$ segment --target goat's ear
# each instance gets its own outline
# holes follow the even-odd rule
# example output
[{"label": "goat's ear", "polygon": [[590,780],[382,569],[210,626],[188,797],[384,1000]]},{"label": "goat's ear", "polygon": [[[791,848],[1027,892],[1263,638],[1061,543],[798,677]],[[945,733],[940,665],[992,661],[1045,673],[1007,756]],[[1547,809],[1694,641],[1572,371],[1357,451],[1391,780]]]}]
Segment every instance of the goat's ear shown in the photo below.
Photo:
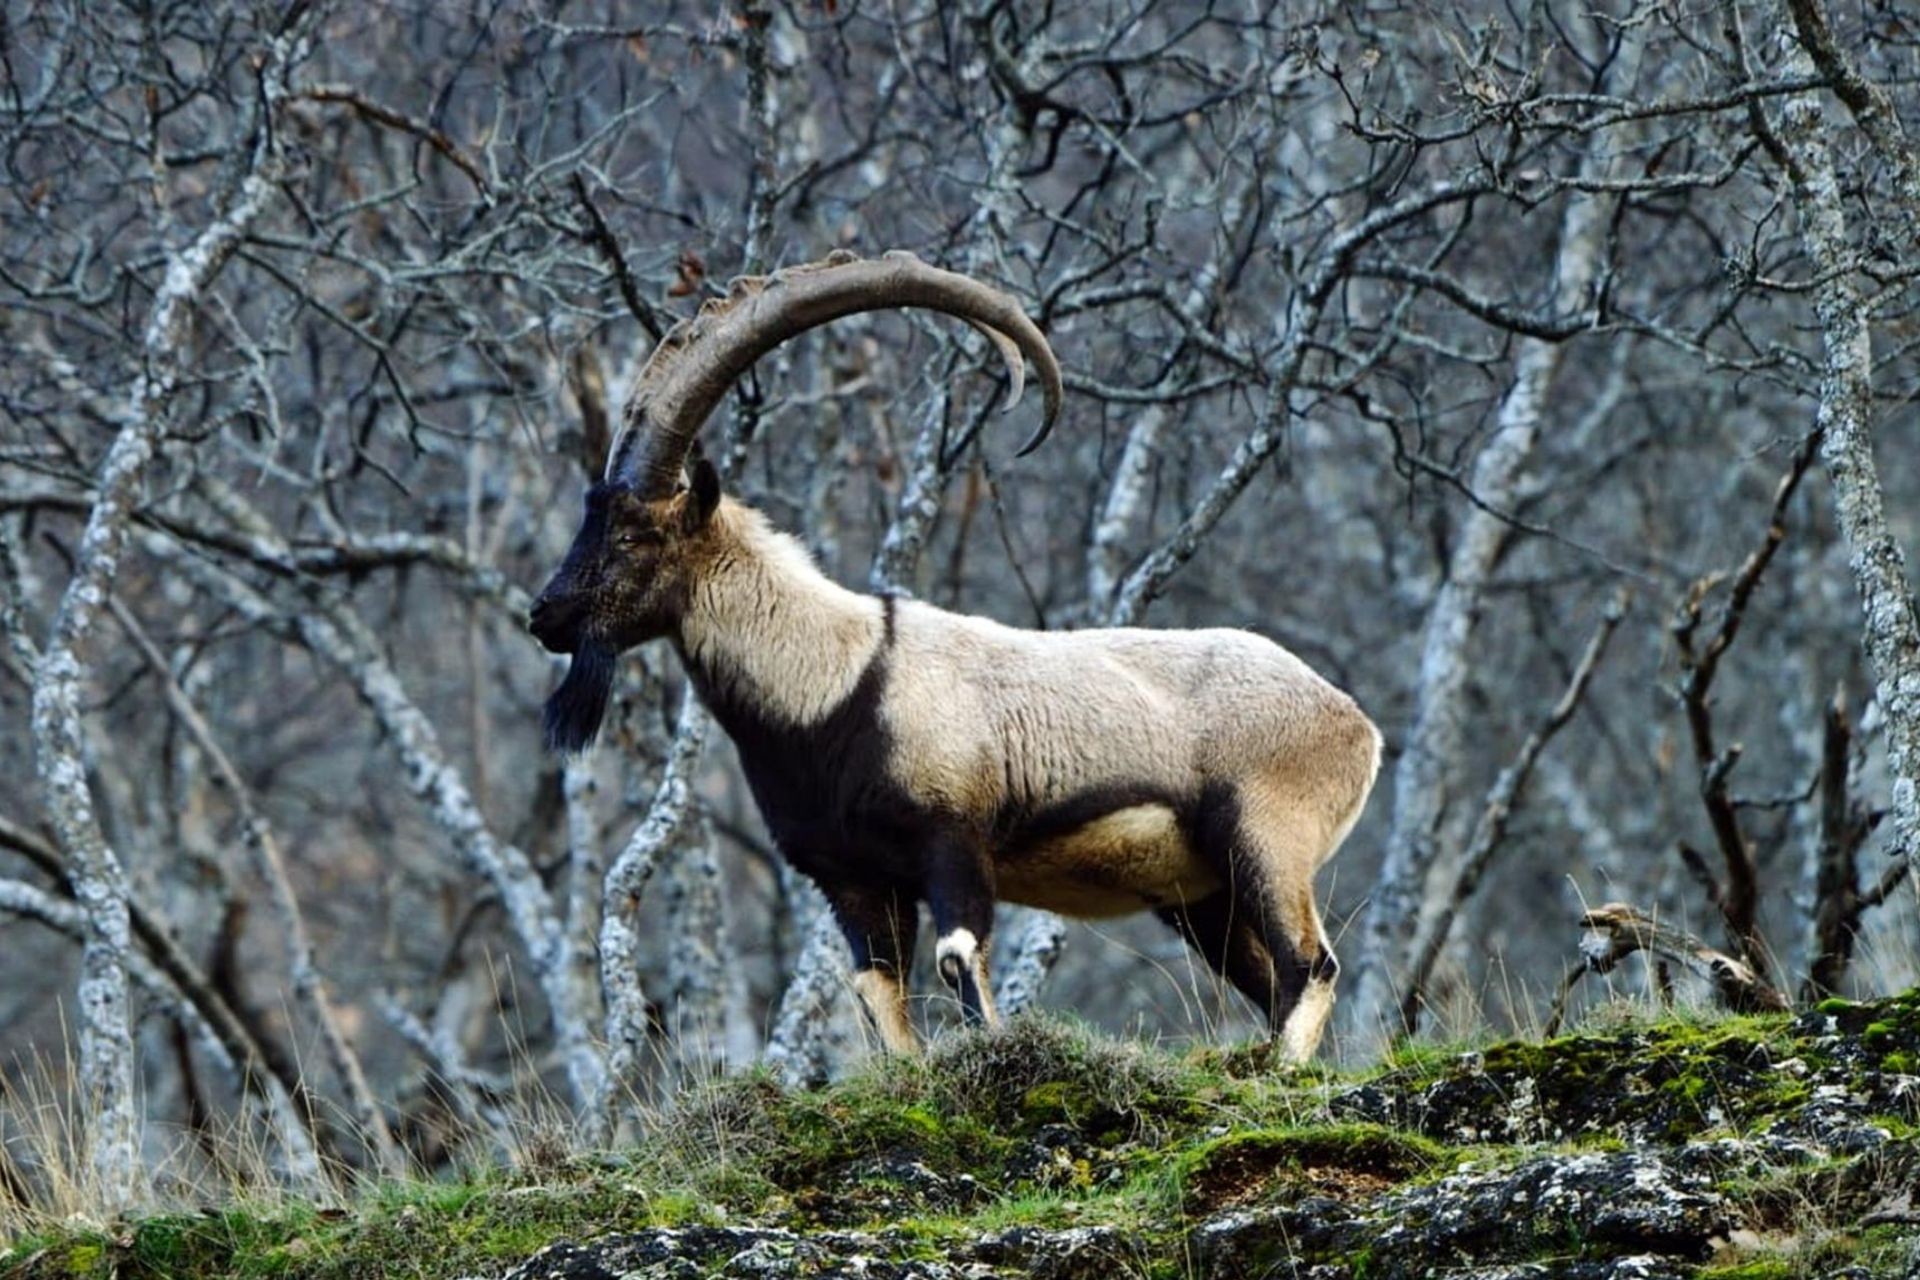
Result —
[{"label": "goat's ear", "polygon": [[703,527],[711,516],[720,498],[720,480],[713,464],[703,457],[696,460],[691,469],[690,486],[684,511],[685,530],[693,533]]}]

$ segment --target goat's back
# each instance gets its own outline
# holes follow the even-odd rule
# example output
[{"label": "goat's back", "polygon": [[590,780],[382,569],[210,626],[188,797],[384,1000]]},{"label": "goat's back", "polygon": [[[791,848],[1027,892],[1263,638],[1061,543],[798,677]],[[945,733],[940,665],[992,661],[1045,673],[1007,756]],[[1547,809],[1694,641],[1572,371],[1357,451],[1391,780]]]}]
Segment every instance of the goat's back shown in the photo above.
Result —
[{"label": "goat's back", "polygon": [[1336,821],[1366,796],[1377,760],[1378,734],[1351,699],[1284,648],[1251,632],[1230,629],[1164,630],[1124,628],[1058,632],[1026,631],[912,602],[900,605],[889,666],[887,713],[897,766],[918,793],[946,796],[962,807],[991,803],[1050,805],[1082,792],[1131,790],[1180,797],[1209,786],[1275,778]]}]

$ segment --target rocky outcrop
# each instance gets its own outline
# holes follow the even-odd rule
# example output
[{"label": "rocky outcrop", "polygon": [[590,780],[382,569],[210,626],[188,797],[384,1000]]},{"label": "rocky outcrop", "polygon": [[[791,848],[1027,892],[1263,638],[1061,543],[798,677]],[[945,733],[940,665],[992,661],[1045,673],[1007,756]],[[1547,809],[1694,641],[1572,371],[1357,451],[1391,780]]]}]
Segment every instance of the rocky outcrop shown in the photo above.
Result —
[{"label": "rocky outcrop", "polygon": [[[990,1181],[899,1153],[846,1165],[791,1201],[780,1224],[664,1228],[551,1247],[509,1272],[513,1280],[662,1280],[712,1276],[972,1280],[1015,1275],[1073,1280],[1156,1274],[1300,1280],[1565,1277],[1569,1280],[1766,1280],[1785,1276],[1920,1277],[1920,998],[1863,1005],[1832,1003],[1801,1016],[1621,1030],[1539,1044],[1514,1043],[1318,1087],[1315,1106],[1294,1126],[1205,1125],[1181,1143],[1157,1146],[1108,1114],[1093,1122],[1034,1125]],[[1056,1203],[1059,1218],[1107,1216],[1111,1221],[960,1232],[926,1227],[929,1214],[953,1224],[1018,1187],[1085,1189]],[[1159,1214],[1125,1215],[1126,1196],[1102,1198],[1098,1182],[1158,1176],[1174,1186]],[[1226,1058],[1220,1065],[1244,1073],[1258,1065]]]},{"label": "rocky outcrop", "polygon": [[308,1280],[469,1277],[487,1280],[665,1280],[841,1277],[871,1280],[1123,1280],[1134,1277],[1315,1280],[1785,1280],[1790,1277],[1920,1280],[1920,993],[1866,1004],[1830,1003],[1800,1015],[1621,1025],[1541,1043],[1512,1042],[1461,1054],[1410,1048],[1382,1070],[1346,1076],[1276,1067],[1266,1046],[1168,1055],[1040,1017],[991,1033],[945,1036],[925,1062],[882,1061],[826,1089],[787,1090],[767,1075],[743,1074],[683,1095],[639,1147],[482,1174],[470,1181],[390,1188],[354,1207],[197,1208],[109,1226],[63,1225],[0,1254],[0,1280],[194,1280],[242,1274]]},{"label": "rocky outcrop", "polygon": [[1906,1250],[1886,1239],[1866,1262],[1849,1262],[1847,1241],[1830,1241],[1825,1263],[1815,1251],[1796,1263],[1796,1213],[1852,1201],[1892,1223],[1920,1180],[1914,1142],[1889,1136],[1876,1148],[1848,1156],[1794,1141],[1715,1139],[1654,1151],[1541,1153],[1505,1166],[1493,1158],[1446,1175],[1368,1190],[1365,1172],[1313,1165],[1273,1173],[1289,1185],[1239,1197],[1251,1203],[1216,1209],[1183,1226],[1025,1228],[935,1246],[917,1232],[808,1230],[765,1226],[667,1228],[551,1247],[509,1272],[510,1280],[695,1280],[700,1277],[865,1277],[871,1280],[985,1280],[989,1277],[1096,1280],[1150,1273],[1184,1259],[1197,1275],[1232,1280],[1288,1276],[1303,1280],[1564,1277],[1568,1280],[1689,1280],[1693,1277],[1920,1277],[1920,1237]]},{"label": "rocky outcrop", "polygon": [[702,1280],[718,1275],[734,1280],[781,1280],[800,1275],[832,1280],[983,1280],[988,1277],[1019,1276],[1045,1280],[1108,1280],[1143,1260],[1136,1241],[1115,1228],[1093,1227],[1051,1231],[1017,1228],[958,1246],[945,1257],[924,1256],[928,1249],[902,1233],[799,1232],[777,1228],[710,1228],[662,1229],[584,1245],[558,1244],[540,1253],[509,1274],[515,1280]]}]

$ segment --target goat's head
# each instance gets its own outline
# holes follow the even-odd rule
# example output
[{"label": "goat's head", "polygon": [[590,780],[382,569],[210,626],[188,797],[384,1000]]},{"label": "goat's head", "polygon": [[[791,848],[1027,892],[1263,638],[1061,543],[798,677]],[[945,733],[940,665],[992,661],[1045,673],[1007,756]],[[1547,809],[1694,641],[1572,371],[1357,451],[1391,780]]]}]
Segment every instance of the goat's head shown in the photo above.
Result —
[{"label": "goat's head", "polygon": [[625,649],[669,633],[678,621],[698,556],[694,548],[719,500],[719,482],[713,467],[703,459],[692,470],[692,483],[663,498],[648,498],[632,487],[613,482],[596,483],[587,493],[585,514],[568,554],[533,604],[528,629],[548,651],[573,655],[566,678],[549,700],[544,715],[549,746],[568,751],[583,749],[596,736],[610,694],[616,656]]},{"label": "goat's head", "polygon": [[625,649],[675,630],[700,569],[712,514],[720,499],[718,476],[706,460],[686,467],[695,436],[714,406],[760,355],[806,329],[855,312],[906,307],[930,308],[959,317],[994,342],[1010,375],[1009,408],[1024,386],[1023,356],[1032,361],[1043,383],[1046,416],[1020,452],[1030,452],[1047,436],[1063,395],[1059,367],[1044,337],[1013,298],[971,279],[927,266],[908,253],[889,253],[873,261],[838,252],[824,261],[732,282],[727,298],[706,303],[697,316],[676,326],[659,342],[633,386],[602,482],[589,490],[584,518],[568,555],[535,602],[528,623],[533,634],[549,651],[573,655],[568,675],[546,704],[548,746],[568,752],[586,747],[597,734],[611,691],[615,658]]}]

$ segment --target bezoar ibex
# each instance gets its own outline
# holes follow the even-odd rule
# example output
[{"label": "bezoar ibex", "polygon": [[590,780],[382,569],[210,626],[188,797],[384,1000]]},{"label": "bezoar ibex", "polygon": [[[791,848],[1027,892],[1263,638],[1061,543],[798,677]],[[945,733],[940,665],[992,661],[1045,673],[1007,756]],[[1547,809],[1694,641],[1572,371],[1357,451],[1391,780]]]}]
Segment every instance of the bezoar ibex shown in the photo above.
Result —
[{"label": "bezoar ibex", "polygon": [[640,374],[572,548],[531,609],[530,630],[548,650],[573,657],[545,712],[550,746],[577,751],[598,733],[619,652],[663,635],[675,644],[695,690],[734,742],[759,809],[782,854],[820,886],[852,949],[855,988],[887,1047],[917,1048],[904,985],[924,900],[937,930],[936,965],[972,1021],[995,1022],[986,949],[997,899],[1087,918],[1154,910],[1261,1009],[1292,1059],[1312,1055],[1331,1008],[1336,967],[1315,903],[1312,878],[1357,822],[1377,772],[1380,735],[1352,700],[1278,645],[1245,631],[1106,629],[1042,633],[837,585],[759,512],[723,494],[711,464],[685,465],[697,430],[734,381],[762,354],[807,328],[859,311],[920,306],[957,316],[995,341],[1019,396],[1024,355],[1044,387],[1045,417],[1023,454],[1045,439],[1063,398],[1059,367],[1042,334],[1010,296],[900,253],[869,261],[845,255],[743,281],[666,335]]}]

